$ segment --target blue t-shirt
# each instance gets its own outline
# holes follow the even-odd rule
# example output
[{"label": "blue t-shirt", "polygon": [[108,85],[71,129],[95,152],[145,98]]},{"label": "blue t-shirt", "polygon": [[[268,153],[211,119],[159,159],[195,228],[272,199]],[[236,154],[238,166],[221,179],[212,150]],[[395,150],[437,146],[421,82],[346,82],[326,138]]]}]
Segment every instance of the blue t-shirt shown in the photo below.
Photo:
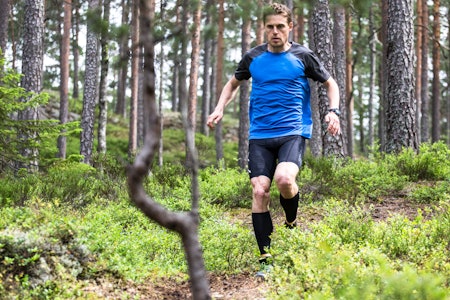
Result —
[{"label": "blue t-shirt", "polygon": [[251,49],[244,55],[235,72],[236,80],[247,80],[252,78],[252,88],[250,96],[249,113],[250,126],[249,139],[262,139],[293,135],[300,135],[306,138],[310,138],[312,133],[312,123],[310,99],[310,90],[308,78],[324,83],[330,76],[313,52],[309,49],[297,43],[292,43],[290,49],[281,53],[269,53],[267,43]]}]

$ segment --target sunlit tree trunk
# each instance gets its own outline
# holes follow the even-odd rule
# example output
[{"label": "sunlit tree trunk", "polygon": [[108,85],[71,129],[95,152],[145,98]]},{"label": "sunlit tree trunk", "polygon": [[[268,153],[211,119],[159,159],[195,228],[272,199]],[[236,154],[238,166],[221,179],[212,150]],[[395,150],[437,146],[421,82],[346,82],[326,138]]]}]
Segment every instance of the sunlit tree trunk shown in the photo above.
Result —
[{"label": "sunlit tree trunk", "polygon": [[[21,86],[27,91],[40,93],[42,89],[43,54],[44,22],[44,1],[30,0],[25,0],[24,5],[23,42],[22,59],[22,72],[23,76],[21,80]],[[38,171],[37,149],[23,149],[21,154],[28,159],[30,164],[28,168],[34,171]],[[38,118],[38,112],[37,108],[29,108],[18,113],[18,119],[26,121],[36,121]],[[37,133],[20,136],[25,140],[34,139]],[[22,101],[28,101],[28,99],[22,99]]]},{"label": "sunlit tree trunk", "polygon": [[416,78],[416,87],[415,91],[416,103],[417,103],[416,108],[416,131],[418,135],[418,140],[421,141],[421,130],[420,132],[421,124],[421,111],[422,101],[421,97],[422,81],[422,65],[423,31],[424,31],[423,26],[423,7],[422,0],[417,0],[416,6],[417,12],[417,16],[416,21],[417,19],[416,34],[416,70],[415,74]]},{"label": "sunlit tree trunk", "polygon": [[193,9],[193,25],[191,43],[192,50],[191,51],[191,64],[189,77],[190,79],[189,83],[189,87],[188,110],[188,117],[189,125],[195,134],[196,126],[197,104],[197,88],[199,68],[200,46],[201,20],[201,16],[202,8],[201,1],[198,1],[196,5]]},{"label": "sunlit tree trunk", "polygon": [[[70,35],[72,12],[72,0],[66,0],[63,5],[64,9],[63,31],[61,44],[60,61],[60,67],[61,73],[60,78],[60,111],[59,118],[61,124],[66,124],[68,120],[69,106],[69,78],[70,64],[69,60],[70,46]],[[58,157],[65,159],[66,157],[66,137],[61,135],[58,139]]]},{"label": "sunlit tree trunk", "polygon": [[106,147],[107,149],[106,140],[107,112],[108,107],[107,96],[107,78],[109,67],[109,24],[110,10],[111,0],[103,0],[103,22],[107,23],[106,28],[102,28],[101,38],[100,43],[101,51],[100,72],[99,95],[99,106],[98,129],[98,144],[97,149],[99,153],[106,153]]},{"label": "sunlit tree trunk", "polygon": [[345,50],[346,52],[346,75],[345,82],[346,80],[345,89],[345,108],[347,115],[347,122],[346,126],[347,136],[347,151],[349,156],[353,156],[353,118],[354,108],[353,85],[353,49],[352,26],[352,21],[353,21],[351,12],[347,9],[346,16]]},{"label": "sunlit tree trunk", "polygon": [[351,123],[352,116],[348,110],[347,112],[346,86],[347,82],[346,77],[346,47],[347,43],[346,38],[350,38],[346,34],[346,28],[345,24],[346,14],[346,9],[342,6],[336,4],[333,8],[333,18],[334,24],[332,33],[333,37],[333,46],[335,55],[334,62],[334,68],[335,78],[339,88],[340,98],[340,106],[341,114],[340,119],[342,144],[339,152],[346,156],[353,157],[353,148],[348,147],[349,141],[352,139],[353,133],[352,127],[348,128]]},{"label": "sunlit tree trunk", "polygon": [[383,151],[390,153],[398,152],[405,148],[411,148],[417,151],[418,147],[417,136],[415,130],[414,67],[414,46],[413,9],[412,0],[390,0],[387,12],[386,39],[384,46],[386,49],[386,55],[384,67],[384,95],[387,104],[386,109],[386,144]]},{"label": "sunlit tree trunk", "polygon": [[433,66],[432,94],[432,142],[434,143],[440,141],[441,130],[440,125],[441,121],[441,117],[440,112],[441,105],[440,84],[441,86],[440,77],[440,66],[441,62],[440,55],[440,10],[440,0],[434,0],[433,13],[433,46],[432,50]]},{"label": "sunlit tree trunk", "polygon": [[131,60],[131,94],[130,111],[129,120],[130,124],[129,129],[129,137],[128,152],[129,156],[133,156],[137,150],[138,136],[137,132],[138,120],[138,105],[139,83],[139,74],[140,50],[139,13],[139,0],[132,0],[132,27]]},{"label": "sunlit tree trunk", "polygon": [[[203,38],[204,42],[203,69],[202,79],[203,77],[202,96],[201,121],[201,133],[205,135],[209,135],[209,128],[207,125],[207,118],[210,113],[211,99],[211,82],[210,80],[212,60],[211,54],[212,46],[212,30],[204,30]],[[212,0],[207,0],[205,8],[205,15],[204,28],[210,28],[211,24],[212,24],[211,11],[213,9],[214,1]]]},{"label": "sunlit tree trunk", "polygon": [[[120,38],[119,45],[119,55],[118,72],[117,95],[115,110],[115,113],[125,118],[127,111],[127,104],[126,89],[128,80],[127,79],[129,63],[130,52],[129,43],[129,39],[130,35],[124,32]],[[121,3],[122,12],[121,13],[121,26],[128,26],[130,9],[130,0],[122,0]]]},{"label": "sunlit tree trunk", "polygon": [[377,33],[377,28],[375,24],[375,16],[374,14],[375,4],[372,4],[370,8],[369,17],[369,26],[370,38],[369,42],[370,48],[370,79],[369,88],[368,111],[368,145],[371,149],[374,145],[375,138],[374,137],[374,101],[376,85],[377,63]]},{"label": "sunlit tree trunk", "polygon": [[[92,164],[92,154],[94,138],[95,108],[97,102],[98,86],[98,36],[92,27],[92,23],[88,23],[87,29],[87,33],[85,67],[85,78],[83,98],[83,107],[81,121],[81,127],[82,129],[80,141],[80,153],[83,157],[83,162],[87,164]],[[88,7],[92,14],[98,16],[99,2],[98,0],[89,0]]]},{"label": "sunlit tree trunk", "polygon": [[421,107],[420,105],[421,113],[420,132],[421,142],[429,142],[430,136],[430,112],[429,105],[430,107],[428,89],[429,85],[428,82],[429,78],[427,69],[429,69],[428,65],[429,59],[428,60],[429,37],[428,29],[429,23],[429,14],[428,5],[426,0],[422,0],[422,41],[421,45],[422,53],[422,57],[421,62],[422,62],[421,83]]},{"label": "sunlit tree trunk", "polygon": [[182,31],[180,37],[180,49],[179,62],[178,85],[178,97],[180,111],[182,115],[187,115],[188,105],[188,89],[186,79],[188,78],[187,71],[188,49],[189,20],[190,12],[189,7],[190,9],[190,0],[181,0],[182,5],[181,24]]},{"label": "sunlit tree trunk", "polygon": [[[225,17],[224,0],[218,0],[219,9],[218,12],[218,28],[217,43],[216,66],[216,92],[215,96],[216,100],[215,103],[217,104],[218,99],[219,99],[223,84],[223,70],[224,44],[224,28],[225,26],[224,21]],[[220,121],[216,126],[215,130],[216,152],[216,159],[219,164],[222,160],[224,155],[223,152],[222,122]]]},{"label": "sunlit tree trunk", "polygon": [[73,14],[72,12],[73,17],[72,36],[73,34],[72,42],[73,64],[73,85],[72,96],[75,100],[79,98],[79,51],[79,36],[80,28],[79,1],[77,0],[73,0],[72,2]]}]

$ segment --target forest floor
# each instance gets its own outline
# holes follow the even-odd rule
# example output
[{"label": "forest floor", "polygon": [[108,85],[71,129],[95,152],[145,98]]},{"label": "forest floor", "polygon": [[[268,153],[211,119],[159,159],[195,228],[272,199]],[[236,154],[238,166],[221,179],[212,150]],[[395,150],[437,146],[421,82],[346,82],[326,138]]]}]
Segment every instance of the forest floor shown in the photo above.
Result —
[{"label": "forest floor", "polygon": [[[128,296],[127,299],[147,299],[156,300],[161,299],[173,300],[192,299],[188,281],[180,282],[173,280],[168,280],[157,282],[148,282],[140,284],[125,282],[113,282],[106,280],[103,282],[97,281],[88,286],[85,290],[97,295],[101,299],[123,299],[124,294]],[[259,300],[266,299],[265,295],[268,288],[266,283],[256,278],[254,274],[220,275],[210,274],[209,279],[211,295],[213,299],[242,300],[252,299],[253,300]],[[377,221],[385,220],[394,214],[400,214],[410,219],[414,219],[417,215],[418,209],[425,206],[410,201],[404,198],[386,198],[381,201],[369,203],[367,206],[371,205],[372,217]],[[299,228],[308,228],[308,222],[320,220],[321,218],[320,214],[308,212],[302,212],[300,208],[298,218]],[[249,212],[240,211],[237,215],[233,214],[237,222],[249,223],[250,216]],[[281,223],[283,220],[281,215],[274,215],[274,222]]]}]

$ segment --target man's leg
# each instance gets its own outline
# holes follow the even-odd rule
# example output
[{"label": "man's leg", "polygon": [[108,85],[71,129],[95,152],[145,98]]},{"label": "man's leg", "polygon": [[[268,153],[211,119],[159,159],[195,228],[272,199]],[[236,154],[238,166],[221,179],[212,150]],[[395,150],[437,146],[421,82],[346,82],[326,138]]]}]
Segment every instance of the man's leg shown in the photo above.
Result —
[{"label": "man's leg", "polygon": [[298,186],[296,182],[296,178],[299,171],[299,167],[295,163],[289,162],[282,162],[278,164],[276,169],[274,179],[280,193],[280,203],[283,208],[286,217],[285,224],[287,227],[291,228],[295,227],[295,223],[297,215],[299,199],[299,191]]},{"label": "man's leg", "polygon": [[257,177],[251,178],[252,190],[252,220],[255,236],[261,256],[260,261],[265,262],[266,258],[269,256],[266,250],[270,245],[271,240],[270,237],[273,231],[273,225],[269,210],[270,198],[270,188],[271,180],[265,176],[259,176]]}]

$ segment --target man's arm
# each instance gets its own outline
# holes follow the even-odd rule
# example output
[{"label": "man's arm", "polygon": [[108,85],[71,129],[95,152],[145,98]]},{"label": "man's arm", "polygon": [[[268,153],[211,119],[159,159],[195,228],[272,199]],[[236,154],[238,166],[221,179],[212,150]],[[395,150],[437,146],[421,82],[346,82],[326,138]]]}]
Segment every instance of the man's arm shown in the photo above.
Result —
[{"label": "man's arm", "polygon": [[227,82],[223,88],[216,107],[214,111],[208,116],[207,124],[210,128],[214,128],[214,125],[218,123],[222,119],[225,107],[233,100],[239,87],[241,82],[234,77],[236,76],[232,76],[230,80]]},{"label": "man's arm", "polygon": [[[339,88],[335,80],[331,76],[328,80],[323,83],[327,91],[327,95],[329,100],[329,109],[335,108],[339,108],[339,103],[340,99],[339,92]],[[330,112],[325,116],[325,120],[328,124],[328,130],[332,135],[336,135],[340,133],[340,125],[339,116],[332,112]]]}]

